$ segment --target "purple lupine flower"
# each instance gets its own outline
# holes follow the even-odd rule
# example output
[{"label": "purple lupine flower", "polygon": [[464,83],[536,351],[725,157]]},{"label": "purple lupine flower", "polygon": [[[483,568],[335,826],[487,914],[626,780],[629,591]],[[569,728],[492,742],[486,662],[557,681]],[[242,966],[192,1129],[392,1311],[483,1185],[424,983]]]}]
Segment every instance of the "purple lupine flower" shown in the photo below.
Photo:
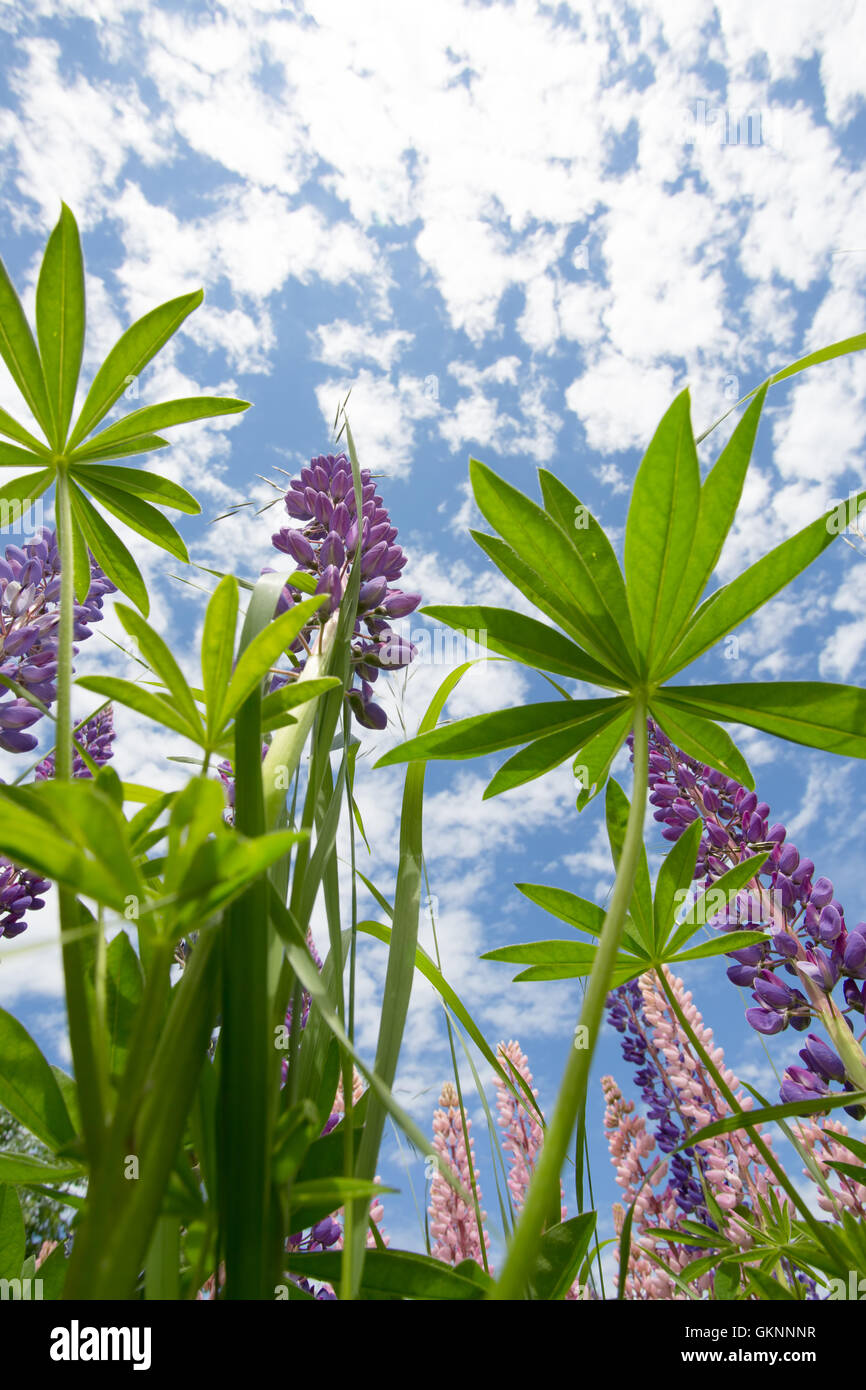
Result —
[{"label": "purple lupine flower", "polygon": [[[384,710],[374,702],[372,688],[380,672],[406,667],[416,655],[416,648],[391,629],[388,620],[407,616],[417,608],[422,597],[395,587],[406,562],[402,549],[395,544],[397,534],[368,470],[361,470],[362,515],[359,527],[350,460],[345,454],[315,457],[290,484],[284,499],[290,520],[305,523],[302,527],[284,527],[272,536],[273,545],[315,579],[315,592],[327,594],[330,601],[320,610],[324,619],[337,608],[344,594],[348,567],[358,550],[360,536],[361,583],[351,653],[359,683],[347,692],[347,701],[358,722],[368,728],[383,729],[388,721]],[[302,670],[313,630],[312,624],[292,645],[297,657],[296,671]],[[304,597],[297,588],[286,585],[277,612],[285,611]],[[287,672],[274,677],[270,688],[274,690],[291,678]]]},{"label": "purple lupine flower", "polygon": [[[60,590],[60,561],[55,533],[43,527],[39,537],[23,546],[9,545],[0,561],[0,673],[16,682],[44,704],[50,705],[56,697],[57,651]],[[22,697],[13,696],[4,688],[0,688],[0,747],[12,752],[31,752],[39,741],[29,730],[43,715]],[[76,643],[89,638],[91,625],[102,618],[103,597],[116,589],[91,558],[91,588],[84,603],[75,603],[73,635]]]},{"label": "purple lupine flower", "polygon": [[[648,722],[650,802],[665,838],[675,842],[694,819],[700,817],[703,829],[694,876],[707,889],[730,868],[762,850],[770,851],[763,868],[714,923],[724,930],[749,929],[768,930],[764,943],[728,954],[734,963],[726,972],[733,983],[752,988],[755,1006],[745,1011],[748,1024],[767,1036],[792,1028],[804,1032],[817,1017],[829,1028],[838,1027],[838,1010],[830,995],[841,977],[847,1010],[864,1012],[866,985],[861,989],[854,981],[866,979],[866,923],[847,928],[842,904],[835,899],[832,881],[815,875],[814,861],[801,857],[782,823],[770,821],[770,806],[724,773],[701,764],[673,745],[651,718]],[[788,1077],[782,1088],[786,1095],[807,1088],[803,1078]],[[837,1057],[841,1073],[827,1076],[853,1090]],[[803,990],[791,988],[778,976],[785,971]],[[820,1095],[823,1081],[820,1067],[814,1073]]]},{"label": "purple lupine flower", "polygon": [[[76,742],[83,747],[99,768],[105,765],[111,760],[115,735],[112,707],[110,705],[99,711],[75,733]],[[55,754],[50,754],[37,765],[34,774],[35,780],[45,780],[53,778],[55,774]],[[80,754],[76,748],[73,761],[73,777],[78,778],[91,778],[91,773]]]},{"label": "purple lupine flower", "polygon": [[4,859],[0,859],[0,938],[13,938],[21,934],[26,928],[25,914],[45,906],[43,895],[50,886],[50,882],[31,872],[18,868]]}]

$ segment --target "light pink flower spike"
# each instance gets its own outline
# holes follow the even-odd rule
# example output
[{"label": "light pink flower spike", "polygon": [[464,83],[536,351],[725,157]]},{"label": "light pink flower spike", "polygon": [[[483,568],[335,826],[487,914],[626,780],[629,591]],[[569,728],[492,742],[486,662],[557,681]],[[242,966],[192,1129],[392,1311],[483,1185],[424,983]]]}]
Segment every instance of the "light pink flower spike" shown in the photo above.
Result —
[{"label": "light pink flower spike", "polygon": [[[432,1238],[431,1253],[436,1258],[456,1266],[469,1257],[482,1266],[481,1244],[474,1202],[467,1205],[453,1190],[437,1169],[431,1179],[430,1228]],[[433,1146],[436,1153],[458,1178],[471,1197],[472,1189],[466,1143],[467,1137],[479,1204],[481,1195],[473,1141],[470,1134],[471,1122],[467,1115],[465,1137],[457,1092],[453,1083],[445,1082],[433,1120]],[[483,1225],[487,1213],[481,1210],[482,1232],[485,1248],[489,1248],[489,1237]]]}]

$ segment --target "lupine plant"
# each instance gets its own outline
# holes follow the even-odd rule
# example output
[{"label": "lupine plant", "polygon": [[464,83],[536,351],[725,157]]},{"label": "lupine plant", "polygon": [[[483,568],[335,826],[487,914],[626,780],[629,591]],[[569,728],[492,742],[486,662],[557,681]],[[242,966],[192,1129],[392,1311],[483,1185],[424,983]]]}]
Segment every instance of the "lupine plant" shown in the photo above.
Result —
[{"label": "lupine plant", "polygon": [[[160,473],[121,463],[167,447],[165,429],[247,410],[247,401],[201,395],[111,415],[131,383],[201,303],[201,290],[170,300],[131,325],[81,391],[85,312],[83,255],[73,214],[64,205],[39,269],[34,330],[0,264],[0,352],[28,412],[23,420],[0,411],[0,465],[15,475],[0,491],[7,511],[53,493],[55,528],[0,560],[0,740],[8,755],[38,761],[0,791],[0,936],[20,936],[52,884],[57,898],[73,1074],[51,1067],[20,1021],[0,1009],[0,1102],[32,1138],[0,1156],[0,1279],[34,1269],[17,1190],[52,1193],[74,1210],[67,1241],[38,1251],[47,1297],[98,1299],[570,1299],[584,1282],[595,1211],[566,1219],[561,1175],[577,1120],[576,1166],[583,1172],[589,1067],[610,992],[652,975],[656,994],[643,1007],[702,1071],[716,1109],[684,1095],[663,1127],[676,1190],[718,1253],[725,1209],[780,1250],[778,1268],[835,1271],[858,1254],[859,1141],[813,1118],[844,1105],[854,1119],[866,1099],[859,1050],[831,993],[840,975],[848,1010],[862,1008],[860,947],[828,885],[805,870],[756,799],[750,769],[722,725],[731,721],[843,756],[866,757],[866,691],[815,683],[675,684],[672,680],[800,574],[840,533],[824,515],[725,586],[705,593],[736,514],[766,394],[772,382],[866,345],[866,336],[838,343],[778,373],[756,391],[710,473],[702,482],[686,391],[667,410],[638,471],[625,530],[624,572],[601,526],[559,479],[542,469],[540,506],[473,460],[474,499],[495,534],[475,535],[484,553],[551,624],[509,609],[438,607],[424,612],[459,630],[484,631],[498,655],[603,692],[589,698],[560,698],[439,726],[442,713],[469,663],[446,675],[414,735],[379,760],[406,766],[393,902],[357,870],[354,845],[364,826],[354,781],[360,743],[388,722],[381,686],[416,655],[394,626],[421,601],[399,587],[406,560],[377,482],[360,464],[344,407],[333,444],[279,490],[286,521],[272,537],[278,559],[253,582],[214,572],[196,664],[180,661],[150,621],[147,584],[113,520],[184,564],[188,549],[163,509],[196,516],[199,502]],[[426,762],[513,749],[486,794],[516,788],[573,758],[579,811],[602,789],[617,879],[607,910],[542,884],[520,890],[590,940],[529,943],[489,954],[527,966],[521,979],[589,978],[558,1100],[545,1123],[520,1049],[494,1050],[419,938]],[[502,1198],[506,1252],[492,1270],[456,1057],[432,1144],[393,1095],[415,973],[434,984],[449,1020],[492,1068],[510,1173]],[[747,1109],[668,967],[730,954],[766,1032],[821,1020],[831,1044],[811,1034],[779,1105]],[[389,1190],[376,1181],[384,1129],[389,1118],[432,1165],[435,1249],[425,1254],[393,1248],[379,1227]],[[184,784],[176,791],[123,781],[110,762],[114,727],[139,718],[186,741]],[[365,1059],[355,1042],[357,944],[362,933],[388,948],[375,1055]],[[818,1220],[783,1171],[760,1126],[806,1116],[798,1144],[834,1219]],[[82,645],[109,602],[133,649],[138,679],[81,667]],[[723,1133],[747,1158],[753,1205],[728,1204],[709,1143]],[[668,853],[652,890],[642,836],[652,770],[654,804],[674,809]],[[783,916],[722,917],[716,895],[735,905],[769,878]],[[609,772],[629,736],[635,761],[631,801]],[[343,891],[336,844],[341,824],[349,831],[351,890]],[[358,920],[358,887],[370,892],[386,921]],[[320,901],[328,946],[319,956],[309,926]],[[634,1222],[639,1191],[620,1229],[624,1271]],[[72,686],[96,701],[73,727]],[[679,1290],[687,1270],[679,1252],[667,1276]],[[772,1296],[752,1270],[748,1296]]]}]

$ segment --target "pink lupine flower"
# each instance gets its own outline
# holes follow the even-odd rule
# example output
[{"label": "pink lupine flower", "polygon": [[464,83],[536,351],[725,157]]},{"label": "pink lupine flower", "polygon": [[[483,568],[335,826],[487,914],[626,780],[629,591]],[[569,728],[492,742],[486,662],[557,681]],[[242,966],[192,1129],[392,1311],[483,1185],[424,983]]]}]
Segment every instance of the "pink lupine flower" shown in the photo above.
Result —
[{"label": "pink lupine flower", "polygon": [[[437,1169],[431,1179],[430,1228],[433,1239],[431,1252],[434,1257],[454,1265],[469,1258],[483,1265],[481,1242],[483,1238],[485,1250],[489,1248],[489,1236],[484,1228],[485,1212],[481,1210],[481,1234],[479,1230],[474,1201],[468,1205],[453,1190]],[[456,1087],[447,1081],[443,1086],[433,1121],[433,1147],[439,1157],[459,1179],[471,1197],[472,1191],[469,1162],[471,1158],[479,1207],[481,1195],[473,1141],[470,1134],[471,1122],[467,1115],[465,1132]]]},{"label": "pink lupine flower", "polygon": [[[543,1140],[543,1131],[536,1114],[531,1111],[527,1100],[519,1102],[506,1084],[502,1076],[497,1073],[495,1079],[497,1098],[498,1123],[502,1130],[502,1147],[508,1158],[509,1167],[508,1186],[515,1209],[519,1212],[524,1205],[526,1193]],[[522,1077],[534,1097],[538,1095],[526,1057],[517,1041],[511,1040],[508,1044],[500,1043],[497,1052],[504,1069],[515,1078],[515,1090],[521,1091],[515,1077]]]}]

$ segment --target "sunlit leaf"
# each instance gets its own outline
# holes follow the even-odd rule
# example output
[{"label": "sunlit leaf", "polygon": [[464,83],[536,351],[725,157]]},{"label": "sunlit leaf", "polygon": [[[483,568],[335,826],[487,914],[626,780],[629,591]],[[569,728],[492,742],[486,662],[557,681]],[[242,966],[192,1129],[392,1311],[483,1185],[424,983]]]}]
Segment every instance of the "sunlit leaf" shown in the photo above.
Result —
[{"label": "sunlit leaf", "polygon": [[36,289],[36,325],[45,382],[54,423],[54,442],[58,450],[62,448],[68,432],[83,354],[85,323],[84,267],[77,225],[71,212],[64,202],[59,219],[47,242]]}]

